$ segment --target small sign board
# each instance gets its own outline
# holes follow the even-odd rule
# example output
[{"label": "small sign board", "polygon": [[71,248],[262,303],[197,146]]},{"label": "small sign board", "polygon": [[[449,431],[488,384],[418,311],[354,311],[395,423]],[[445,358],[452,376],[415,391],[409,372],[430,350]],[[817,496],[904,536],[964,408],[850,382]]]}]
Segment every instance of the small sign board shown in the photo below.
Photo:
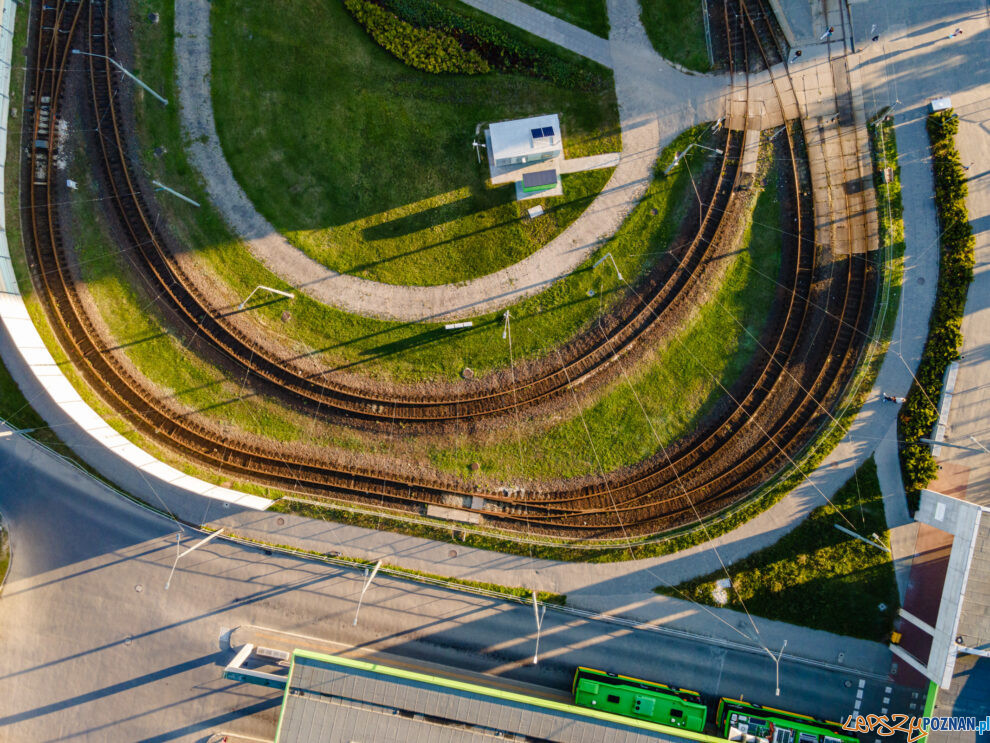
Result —
[{"label": "small sign board", "polygon": [[528,209],[528,215],[530,219],[534,219],[544,213],[543,207],[541,205],[537,205]]},{"label": "small sign board", "polygon": [[952,106],[950,97],[946,96],[933,99],[930,102],[930,108],[932,112],[935,112],[950,109]]},{"label": "small sign board", "polygon": [[473,321],[467,321],[461,322],[448,324],[444,325],[446,330],[453,330],[465,328],[469,328],[473,326]]}]

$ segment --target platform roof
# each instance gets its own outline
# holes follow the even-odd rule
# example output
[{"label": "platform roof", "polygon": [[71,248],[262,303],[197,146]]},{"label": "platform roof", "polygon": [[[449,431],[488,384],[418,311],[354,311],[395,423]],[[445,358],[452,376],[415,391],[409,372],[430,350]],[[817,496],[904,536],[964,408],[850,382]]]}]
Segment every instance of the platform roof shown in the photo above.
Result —
[{"label": "platform roof", "polygon": [[348,658],[295,651],[276,736],[277,743],[310,743],[334,741],[382,741],[438,743],[491,740],[494,735],[524,735],[536,740],[575,743],[598,743],[603,740],[618,743],[697,740],[711,743],[719,739],[631,719],[626,722],[614,716],[542,698]]}]

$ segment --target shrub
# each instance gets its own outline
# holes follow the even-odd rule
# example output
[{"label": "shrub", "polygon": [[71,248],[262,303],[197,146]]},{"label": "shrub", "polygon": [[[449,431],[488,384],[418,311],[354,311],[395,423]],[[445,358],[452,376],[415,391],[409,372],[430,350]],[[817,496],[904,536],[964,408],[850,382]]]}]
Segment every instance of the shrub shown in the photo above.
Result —
[{"label": "shrub", "polygon": [[396,16],[370,0],[343,0],[345,7],[379,45],[409,66],[431,73],[482,74],[490,71],[490,65],[473,49],[465,49],[456,38],[435,28],[418,28]]},{"label": "shrub", "polygon": [[967,190],[965,175],[953,141],[958,129],[958,120],[950,110],[930,114],[927,125],[932,156],[936,207],[941,230],[940,245],[940,266],[936,299],[929,325],[929,332],[914,383],[899,414],[900,462],[911,509],[916,509],[920,491],[936,477],[938,466],[927,447],[918,443],[920,438],[929,436],[938,418],[937,404],[947,366],[958,358],[963,339],[961,328],[968,288],[973,276],[975,242],[965,202]]}]

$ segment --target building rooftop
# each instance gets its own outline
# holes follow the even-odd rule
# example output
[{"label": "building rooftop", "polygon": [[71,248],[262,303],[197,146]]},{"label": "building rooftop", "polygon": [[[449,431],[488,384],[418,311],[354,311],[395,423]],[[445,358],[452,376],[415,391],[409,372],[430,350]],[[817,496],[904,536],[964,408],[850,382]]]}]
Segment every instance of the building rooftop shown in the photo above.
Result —
[{"label": "building rooftop", "polygon": [[300,743],[338,741],[379,741],[449,743],[525,736],[528,740],[576,743],[597,743],[603,740],[618,743],[644,743],[651,741],[716,740],[699,734],[678,735],[676,730],[643,721],[624,718],[547,699],[364,661],[297,650],[293,657],[276,738],[277,743]]},{"label": "building rooftop", "polygon": [[[495,123],[488,126],[492,150],[491,155],[496,160],[525,156],[535,153],[560,148],[562,142],[559,118],[557,114],[552,114]],[[537,130],[541,133],[537,139],[533,130]],[[551,130],[549,134],[544,130]]]}]

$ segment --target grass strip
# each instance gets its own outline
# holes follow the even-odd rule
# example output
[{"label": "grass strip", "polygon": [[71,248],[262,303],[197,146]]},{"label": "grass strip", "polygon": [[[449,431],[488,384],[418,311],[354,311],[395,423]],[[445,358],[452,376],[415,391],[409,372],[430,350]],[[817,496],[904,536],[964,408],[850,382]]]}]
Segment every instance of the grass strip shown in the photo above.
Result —
[{"label": "grass strip", "polygon": [[930,435],[939,415],[938,405],[946,369],[951,362],[959,358],[963,343],[962,324],[969,286],[972,281],[975,262],[975,240],[965,201],[968,191],[966,177],[954,139],[958,131],[958,117],[949,109],[928,115],[927,127],[932,156],[936,210],[941,231],[938,282],[934,307],[930,318],[928,335],[915,378],[897,419],[901,469],[911,513],[917,508],[921,490],[937,476],[938,466],[928,445],[918,441]]},{"label": "grass strip", "polygon": [[889,545],[881,491],[874,461],[871,456],[831,499],[832,505],[819,506],[798,526],[772,545],[756,552],[730,566],[731,588],[724,585],[725,571],[716,571],[671,588],[663,586],[655,588],[655,592],[700,603],[740,610],[745,606],[749,612],[766,618],[879,642],[890,635],[900,602],[890,554],[847,535],[835,528],[839,524],[866,537],[875,534],[885,546]]},{"label": "grass strip", "polygon": [[664,58],[689,70],[700,72],[708,72],[711,68],[705,32],[702,5],[705,0],[640,0],[641,13],[640,18],[654,49]]}]

